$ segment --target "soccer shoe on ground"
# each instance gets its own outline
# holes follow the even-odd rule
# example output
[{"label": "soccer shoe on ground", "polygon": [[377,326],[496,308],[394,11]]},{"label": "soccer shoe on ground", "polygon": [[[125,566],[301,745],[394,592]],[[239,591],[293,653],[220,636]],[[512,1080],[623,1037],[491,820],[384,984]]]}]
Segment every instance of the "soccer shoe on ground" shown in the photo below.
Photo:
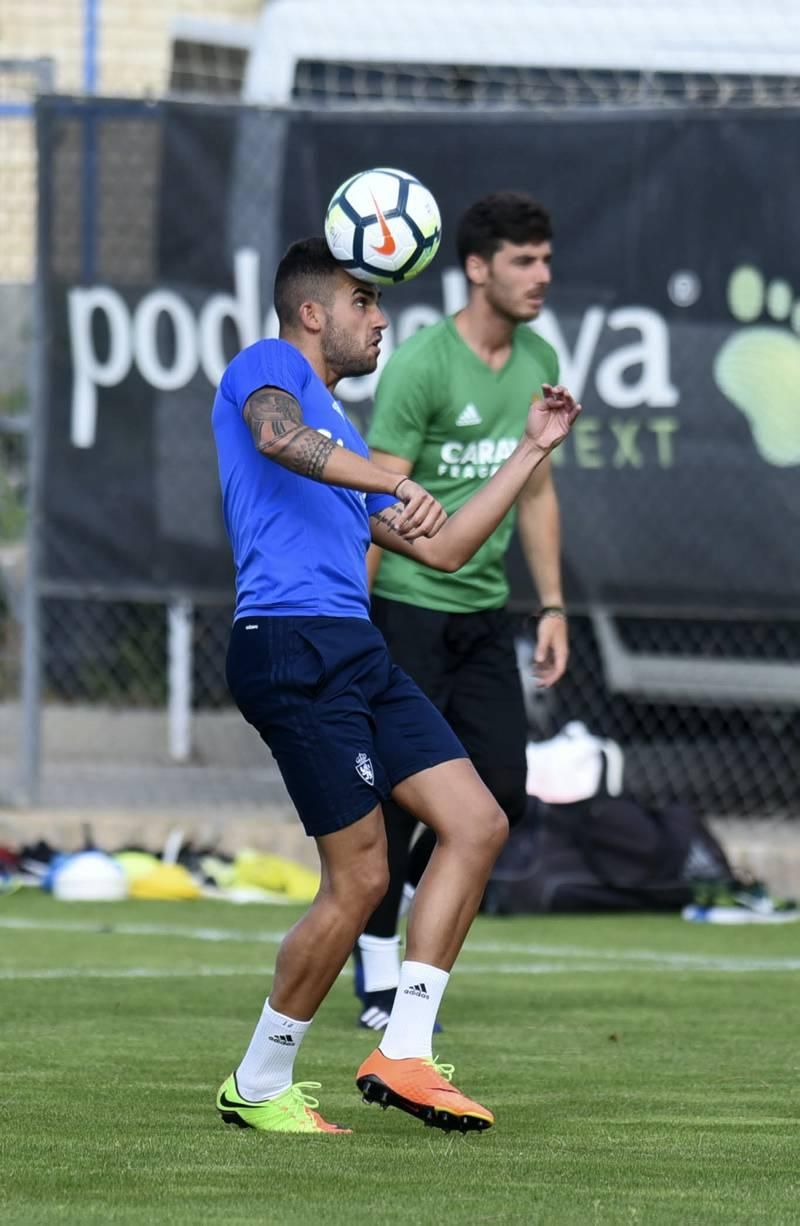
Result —
[{"label": "soccer shoe on ground", "polygon": [[449,1131],[459,1130],[463,1132],[484,1130],[492,1126],[495,1117],[489,1110],[464,1095],[452,1085],[453,1066],[419,1058],[389,1059],[377,1048],[363,1063],[357,1073],[356,1083],[367,1103],[377,1102],[384,1108],[394,1106],[422,1120],[425,1124]]},{"label": "soccer shoe on ground", "polygon": [[319,1101],[306,1091],[320,1089],[320,1083],[312,1082],[296,1083],[274,1098],[261,1102],[249,1102],[240,1095],[236,1083],[235,1074],[231,1074],[218,1090],[216,1106],[224,1122],[263,1131],[306,1133],[348,1134],[352,1130],[325,1121],[318,1112]]}]

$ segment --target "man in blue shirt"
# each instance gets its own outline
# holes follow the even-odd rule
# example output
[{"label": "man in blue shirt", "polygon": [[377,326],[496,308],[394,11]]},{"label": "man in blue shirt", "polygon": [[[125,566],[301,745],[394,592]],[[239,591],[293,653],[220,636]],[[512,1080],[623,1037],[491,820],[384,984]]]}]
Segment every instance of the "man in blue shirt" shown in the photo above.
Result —
[{"label": "man in blue shirt", "polygon": [[365,557],[370,541],[447,573],[462,566],[498,526],[535,469],[569,430],[580,408],[565,389],[547,386],[531,407],[524,436],[509,459],[452,517],[410,477],[378,467],[333,395],[339,379],[374,371],[386,322],[376,287],[355,280],[333,260],[323,239],[308,239],[290,246],[277,271],[274,294],[281,339],[260,341],[236,356],[223,375],[212,412],[226,525],[236,564],[237,603],[227,660],[227,681],[238,706],[271,750],[306,831],[316,840],[321,862],[321,887],[313,905],[281,943],[271,991],[241,1063],[218,1091],[217,1107],[225,1121],[266,1131],[347,1132],[323,1120],[308,1090],[318,1083],[293,1083],[293,1064],[301,1041],[387,884],[386,839],[381,804],[390,796],[435,831],[438,843],[416,892],[395,1004],[380,1044],[356,1074],[365,1099],[395,1106],[442,1129],[485,1129],[495,1121],[491,1112],[450,1085],[451,1069],[432,1060],[431,1034],[444,989],[507,831],[507,821],[443,717],[405,673],[393,665],[382,636],[370,621]]}]

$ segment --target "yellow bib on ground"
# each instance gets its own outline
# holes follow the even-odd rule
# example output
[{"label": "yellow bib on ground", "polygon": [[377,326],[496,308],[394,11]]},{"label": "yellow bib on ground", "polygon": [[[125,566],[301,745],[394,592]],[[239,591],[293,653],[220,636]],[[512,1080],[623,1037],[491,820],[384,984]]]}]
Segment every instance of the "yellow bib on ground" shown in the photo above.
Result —
[{"label": "yellow bib on ground", "polygon": [[134,879],[129,886],[129,897],[141,899],[174,900],[195,899],[201,897],[201,889],[183,865],[160,863],[149,872]]}]

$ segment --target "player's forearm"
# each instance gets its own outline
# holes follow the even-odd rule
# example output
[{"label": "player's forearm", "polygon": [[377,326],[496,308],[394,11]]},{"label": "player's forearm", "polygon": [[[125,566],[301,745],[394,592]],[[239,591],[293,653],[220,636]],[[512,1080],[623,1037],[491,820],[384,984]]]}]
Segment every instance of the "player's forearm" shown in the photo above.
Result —
[{"label": "player's forearm", "polygon": [[560,521],[558,502],[553,482],[548,480],[541,490],[529,498],[521,499],[518,510],[518,523],[520,542],[541,606],[554,606],[563,604],[561,572]]},{"label": "player's forearm", "polygon": [[403,477],[403,473],[392,473],[380,468],[369,460],[338,444],[313,428],[302,425],[296,427],[290,434],[261,445],[259,449],[267,458],[296,473],[322,483],[354,489],[366,493],[393,493]]},{"label": "player's forearm", "polygon": [[434,545],[437,557],[430,564],[444,563],[443,569],[456,570],[465,564],[497,528],[511,508],[536,468],[546,456],[546,452],[524,437],[512,454],[491,478],[449,518],[435,538],[426,545],[426,552]]},{"label": "player's forearm", "polygon": [[330,436],[305,424],[300,405],[294,396],[280,388],[266,386],[256,389],[248,398],[243,409],[243,416],[252,433],[254,444],[263,456],[297,474],[319,482],[354,489],[366,493],[393,493],[404,474],[388,472],[367,459],[334,442]]}]

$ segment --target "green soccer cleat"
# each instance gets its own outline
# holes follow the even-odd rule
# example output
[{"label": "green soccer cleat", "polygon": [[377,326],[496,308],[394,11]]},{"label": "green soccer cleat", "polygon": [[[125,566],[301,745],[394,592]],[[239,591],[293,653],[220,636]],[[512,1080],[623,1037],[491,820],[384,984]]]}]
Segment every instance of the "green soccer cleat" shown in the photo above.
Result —
[{"label": "green soccer cleat", "polygon": [[248,1127],[262,1131],[301,1133],[328,1133],[349,1134],[351,1130],[324,1120],[318,1112],[319,1101],[305,1091],[320,1089],[320,1083],[312,1082],[296,1083],[274,1098],[259,1102],[248,1102],[239,1093],[234,1074],[231,1074],[217,1092],[216,1106],[224,1122],[243,1128]]}]

